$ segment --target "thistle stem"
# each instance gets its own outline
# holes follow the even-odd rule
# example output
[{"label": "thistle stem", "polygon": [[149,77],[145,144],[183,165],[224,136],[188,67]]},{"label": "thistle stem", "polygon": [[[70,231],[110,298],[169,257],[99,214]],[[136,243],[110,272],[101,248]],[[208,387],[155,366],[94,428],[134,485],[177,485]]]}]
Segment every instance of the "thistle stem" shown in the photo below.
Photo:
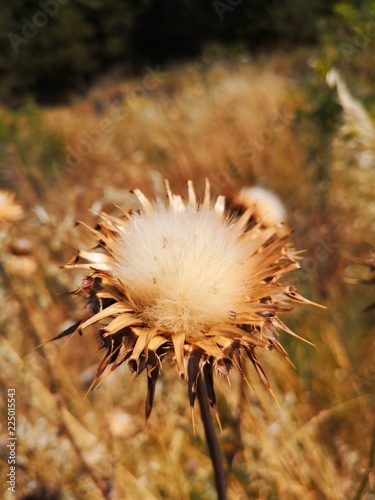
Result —
[{"label": "thistle stem", "polygon": [[204,426],[206,440],[210,455],[214,470],[216,488],[217,490],[218,500],[226,500],[226,478],[222,459],[218,442],[215,431],[211,414],[211,409],[208,401],[207,392],[204,379],[204,375],[202,373],[198,375],[197,384],[197,394],[202,418]]}]

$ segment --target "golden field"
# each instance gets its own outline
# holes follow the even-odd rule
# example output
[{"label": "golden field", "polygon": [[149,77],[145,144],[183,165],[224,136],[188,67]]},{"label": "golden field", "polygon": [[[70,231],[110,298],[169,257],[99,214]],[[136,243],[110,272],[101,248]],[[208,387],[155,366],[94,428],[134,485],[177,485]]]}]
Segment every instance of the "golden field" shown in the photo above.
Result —
[{"label": "golden field", "polygon": [[16,498],[24,499],[215,499],[216,495],[198,409],[194,436],[186,387],[173,364],[164,364],[151,416],[145,428],[144,409],[146,374],[133,380],[125,363],[85,397],[101,358],[95,334],[69,337],[37,348],[79,318],[83,303],[68,293],[78,286],[83,273],[61,269],[79,248],[88,249],[94,244],[89,232],[74,225],[78,220],[93,226],[101,209],[109,213],[118,205],[127,208],[136,202],[130,191],[138,186],[148,197],[164,196],[164,178],[168,178],[174,191],[186,196],[186,181],[192,178],[198,194],[203,195],[205,177],[210,180],[213,193],[230,196],[243,186],[260,185],[275,191],[285,205],[295,247],[305,250],[300,270],[289,280],[306,297],[328,309],[299,305],[282,316],[284,323],[315,346],[281,334],[281,341],[295,365],[295,369],[274,351],[260,354],[277,402],[263,386],[249,362],[245,367],[250,387],[236,374],[215,381],[222,432],[217,428],[228,476],[228,499],[375,499],[374,450],[374,384],[375,378],[374,311],[362,312],[373,300],[373,290],[365,285],[347,283],[349,277],[370,277],[363,268],[347,258],[347,254],[363,258],[374,243],[374,223],[368,199],[374,199],[374,185],[356,162],[356,148],[340,134],[343,116],[324,147],[313,156],[306,145],[321,138],[309,120],[310,103],[301,83],[310,71],[300,59],[297,64],[279,55],[254,61],[245,56],[235,61],[213,61],[166,69],[148,68],[139,79],[115,82],[102,80],[87,95],[68,106],[42,109],[30,102],[20,111],[0,110],[2,189],[13,191],[24,212],[20,218],[0,221],[0,290],[1,438],[0,475],[4,492],[8,467],[7,389],[16,388],[17,440]]}]

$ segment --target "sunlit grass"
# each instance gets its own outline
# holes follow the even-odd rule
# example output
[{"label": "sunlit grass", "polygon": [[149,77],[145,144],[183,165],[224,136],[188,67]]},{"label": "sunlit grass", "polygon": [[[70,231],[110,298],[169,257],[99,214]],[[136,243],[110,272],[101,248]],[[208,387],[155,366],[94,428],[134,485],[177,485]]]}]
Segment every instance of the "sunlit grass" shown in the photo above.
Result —
[{"label": "sunlit grass", "polygon": [[[223,427],[220,437],[228,468],[228,498],[351,499],[368,466],[372,424],[375,363],[373,313],[361,313],[372,300],[369,289],[344,283],[345,263],[340,255],[361,247],[360,234],[349,231],[356,219],[348,220],[349,230],[336,234],[343,216],[332,205],[322,210],[317,201],[314,166],[306,158],[301,142],[293,117],[302,99],[295,81],[285,78],[283,62],[273,58],[267,64],[225,63],[172,69],[144,93],[142,80],[94,88],[88,98],[69,107],[38,110],[38,134],[28,109],[18,117],[1,110],[4,156],[1,167],[7,188],[14,190],[25,211],[23,219],[1,229],[0,343],[1,442],[7,438],[5,396],[8,386],[17,388],[17,490],[21,498],[32,491],[41,498],[105,498],[111,493],[116,498],[170,498],[215,499],[210,461],[205,450],[202,426],[197,412],[197,435],[193,434],[185,384],[175,378],[175,366],[164,365],[153,412],[145,430],[144,413],[145,378],[133,380],[124,366],[84,398],[100,358],[95,339],[75,337],[36,350],[37,346],[67,326],[66,318],[78,319],[80,307],[67,293],[77,287],[81,273],[62,271],[59,266],[69,260],[77,247],[90,247],[95,241],[73,225],[77,219],[95,225],[96,215],[89,211],[112,210],[113,203],[128,208],[131,189],[138,186],[147,194],[163,194],[163,177],[168,177],[174,190],[184,194],[186,179],[193,179],[198,192],[203,193],[205,176],[210,179],[214,193],[230,195],[244,185],[260,184],[273,190],[284,200],[296,248],[307,248],[302,270],[292,279],[304,295],[329,307],[327,311],[300,307],[285,317],[292,329],[315,344],[315,348],[294,339],[282,339],[297,370],[271,352],[262,358],[279,406],[258,380],[252,366],[246,366],[252,390],[233,374],[230,387],[225,379],[217,380],[218,404]],[[99,127],[106,129],[87,153],[67,162],[68,152],[85,151],[82,142]],[[0,457],[1,478],[7,473],[6,451]],[[14,250],[23,238],[27,240],[23,256]],[[335,182],[327,189],[335,200]],[[362,241],[371,241],[372,234],[365,234]],[[374,494],[371,480],[368,495]]]}]

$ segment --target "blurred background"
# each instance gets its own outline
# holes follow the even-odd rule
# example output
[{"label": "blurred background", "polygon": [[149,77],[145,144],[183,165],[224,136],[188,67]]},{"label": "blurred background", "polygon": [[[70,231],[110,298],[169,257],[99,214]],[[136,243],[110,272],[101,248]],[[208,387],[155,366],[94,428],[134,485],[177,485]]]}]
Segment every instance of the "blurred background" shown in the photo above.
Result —
[{"label": "blurred background", "polygon": [[373,278],[374,258],[368,255],[375,242],[375,85],[375,1],[251,2],[240,0],[188,1],[18,0],[1,5],[0,68],[0,411],[0,476],[5,498],[12,498],[3,481],[7,473],[7,388],[16,388],[17,416],[17,499],[216,499],[210,461],[204,443],[203,429],[196,409],[197,433],[193,433],[186,386],[178,378],[175,365],[164,365],[151,418],[144,430],[145,375],[133,381],[124,365],[84,398],[101,357],[95,335],[76,336],[36,348],[78,319],[84,304],[69,293],[79,285],[82,273],[60,269],[78,249],[89,249],[94,243],[89,232],[74,226],[78,219],[94,226],[99,212],[131,207],[135,202],[129,190],[139,186],[149,197],[164,196],[164,177],[168,178],[174,191],[186,195],[186,180],[193,179],[198,194],[203,194],[205,177],[209,177],[214,194],[230,196],[243,186],[261,185],[277,194],[284,204],[295,248],[304,249],[302,268],[289,279],[302,295],[327,306],[327,311],[301,305],[281,318],[294,331],[314,344],[314,348],[283,333],[280,339],[297,369],[270,352],[260,355],[278,401],[277,405],[249,365],[246,370],[251,389],[233,373],[230,386],[225,379],[217,381],[218,405],[223,427],[219,437],[228,471],[229,499],[375,499],[374,351],[374,289],[364,283]]}]

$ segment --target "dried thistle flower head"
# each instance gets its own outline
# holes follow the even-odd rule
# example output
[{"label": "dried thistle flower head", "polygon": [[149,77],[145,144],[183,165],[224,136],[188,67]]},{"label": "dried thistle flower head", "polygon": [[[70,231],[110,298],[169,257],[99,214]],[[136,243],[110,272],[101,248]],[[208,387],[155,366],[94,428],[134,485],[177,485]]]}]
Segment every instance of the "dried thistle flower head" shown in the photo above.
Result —
[{"label": "dried thistle flower head", "polygon": [[278,196],[271,191],[260,186],[256,186],[243,188],[233,200],[234,204],[244,208],[252,208],[254,217],[268,227],[283,223],[286,219],[286,210]]},{"label": "dried thistle flower head", "polygon": [[269,382],[256,357],[255,350],[259,348],[270,350],[274,348],[287,359],[287,354],[278,341],[277,329],[295,335],[277,316],[279,312],[291,310],[291,302],[310,302],[298,295],[293,287],[285,287],[279,281],[282,276],[299,267],[288,243],[289,234],[280,235],[275,228],[257,224],[249,225],[253,209],[246,210],[242,215],[236,216],[226,214],[224,197],[219,196],[214,203],[211,199],[209,184],[207,180],[203,203],[197,202],[192,182],[188,183],[188,201],[172,193],[167,182],[168,203],[159,200],[152,204],[139,189],[134,191],[143,208],[139,211],[124,212],[122,217],[113,217],[103,213],[98,227],[92,230],[100,243],[94,251],[81,251],[66,267],[81,267],[91,270],[75,293],[87,299],[87,308],[82,320],[56,337],[60,338],[96,324],[106,353],[98,368],[93,385],[110,364],[112,372],[126,360],[131,371],[137,375],[146,369],[148,385],[146,405],[146,418],[150,414],[157,380],[163,359],[169,354],[174,358],[180,375],[188,384],[190,404],[194,405],[198,375],[204,377],[211,406],[215,407],[213,372],[227,376],[233,367],[243,375],[241,353],[245,353],[251,360],[264,383],[269,389]]},{"label": "dried thistle flower head", "polygon": [[23,210],[21,206],[15,202],[15,194],[11,192],[4,190],[0,190],[0,224],[3,222],[9,222],[14,221],[20,219],[23,215]]}]

